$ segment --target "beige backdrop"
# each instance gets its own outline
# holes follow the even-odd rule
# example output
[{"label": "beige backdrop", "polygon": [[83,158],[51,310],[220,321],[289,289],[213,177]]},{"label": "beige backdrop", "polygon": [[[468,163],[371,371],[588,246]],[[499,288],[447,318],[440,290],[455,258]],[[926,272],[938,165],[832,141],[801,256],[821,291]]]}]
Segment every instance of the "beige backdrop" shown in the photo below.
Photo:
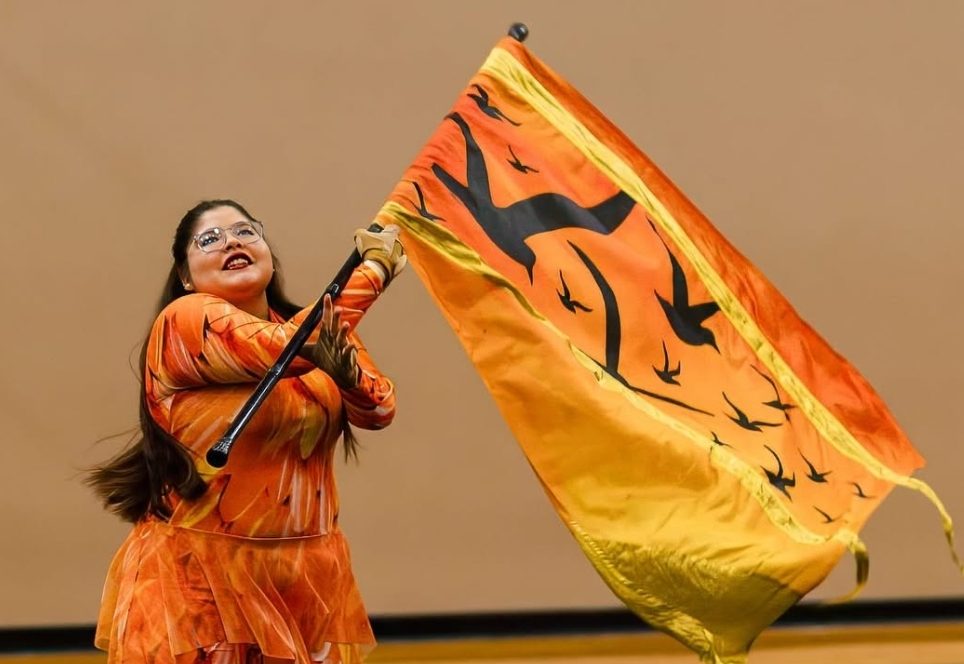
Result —
[{"label": "beige backdrop", "polygon": [[[964,525],[964,440],[960,425],[964,378],[960,194],[964,165],[964,2],[516,2],[319,2],[22,2],[0,2],[0,285],[3,295],[0,476],[0,626],[93,622],[105,567],[127,527],[102,512],[79,482],[77,469],[108,456],[122,441],[94,442],[135,424],[136,383],[130,364],[147,326],[168,262],[169,239],[181,214],[201,197],[235,196],[266,221],[273,245],[284,259],[292,293],[304,301],[318,293],[349,252],[352,229],[365,225],[487,52],[513,20],[527,20],[533,32],[528,45],[621,126],[789,297],[808,320],[861,369],[885,397],[930,464],[922,473]],[[366,436],[362,465],[341,470],[343,523],[351,538],[357,572],[372,612],[383,614],[612,606],[616,603],[557,520],[460,348],[413,274],[407,274],[374,309],[361,329],[371,350],[399,386],[400,412],[391,430]],[[963,595],[964,585],[948,557],[935,513],[918,495],[897,491],[863,532],[873,556],[869,599]],[[849,586],[853,565],[847,560],[815,596],[838,594]]]}]

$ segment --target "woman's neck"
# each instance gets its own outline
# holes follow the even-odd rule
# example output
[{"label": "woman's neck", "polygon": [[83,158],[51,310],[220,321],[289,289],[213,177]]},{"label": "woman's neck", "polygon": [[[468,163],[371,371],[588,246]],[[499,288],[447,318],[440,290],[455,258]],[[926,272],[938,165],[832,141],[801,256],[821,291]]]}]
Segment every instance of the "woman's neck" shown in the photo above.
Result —
[{"label": "woman's neck", "polygon": [[267,299],[266,294],[262,293],[261,295],[247,300],[232,301],[232,304],[238,308],[252,315],[265,320],[270,320],[270,311]]}]

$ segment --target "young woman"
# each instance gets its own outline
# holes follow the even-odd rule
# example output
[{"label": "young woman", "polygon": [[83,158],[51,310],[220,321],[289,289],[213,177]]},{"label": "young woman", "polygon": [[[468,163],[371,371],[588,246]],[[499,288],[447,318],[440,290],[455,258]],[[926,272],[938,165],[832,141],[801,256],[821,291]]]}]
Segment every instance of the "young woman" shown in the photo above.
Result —
[{"label": "young woman", "polygon": [[348,548],[338,526],[338,498],[332,472],[336,442],[342,437],[346,457],[356,454],[350,425],[377,430],[392,422],[395,404],[393,384],[376,369],[354,331],[355,324],[406,262],[394,228],[380,233],[356,232],[356,244],[365,260],[351,277],[335,306],[328,300],[321,326],[240,436],[224,469],[207,466],[205,456],[308,313],[292,304],[282,292],[276,261],[264,237],[262,225],[233,200],[202,201],[181,219],[172,245],[173,263],[156,318],[142,351],[141,438],[130,448],[94,471],[89,481],[109,509],[136,525],[113,560],[106,582],[95,644],[109,652],[109,664],[228,664],[256,662],[358,663],[375,642],[351,569]]}]

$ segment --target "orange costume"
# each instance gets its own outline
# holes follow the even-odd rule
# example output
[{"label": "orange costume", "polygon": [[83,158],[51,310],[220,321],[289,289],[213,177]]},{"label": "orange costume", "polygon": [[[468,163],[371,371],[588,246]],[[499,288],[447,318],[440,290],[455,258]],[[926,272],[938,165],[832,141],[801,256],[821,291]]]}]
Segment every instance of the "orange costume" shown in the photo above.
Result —
[{"label": "orange costume", "polygon": [[307,314],[307,308],[285,322],[272,311],[270,322],[250,315],[217,297],[200,293],[180,297],[165,308],[155,321],[148,344],[145,386],[150,410],[157,423],[191,450],[209,490],[197,501],[182,501],[176,494],[169,495],[170,519],[147,518],[137,523],[114,558],[106,582],[95,645],[109,652],[109,664],[169,664],[218,660],[212,649],[216,644],[251,644],[231,647],[235,652],[260,651],[266,656],[299,662],[355,663],[374,645],[374,637],[351,570],[348,548],[338,525],[338,499],[333,473],[333,457],[344,410],[352,425],[378,430],[392,421],[395,403],[393,383],[380,374],[355,335],[354,326],[386,285],[382,270],[368,260],[353,273],[337,304],[342,320],[350,325],[362,376],[358,388],[341,391],[329,376],[303,359],[296,359],[239,439],[225,468],[216,471],[204,462],[205,452],[220,436]]}]

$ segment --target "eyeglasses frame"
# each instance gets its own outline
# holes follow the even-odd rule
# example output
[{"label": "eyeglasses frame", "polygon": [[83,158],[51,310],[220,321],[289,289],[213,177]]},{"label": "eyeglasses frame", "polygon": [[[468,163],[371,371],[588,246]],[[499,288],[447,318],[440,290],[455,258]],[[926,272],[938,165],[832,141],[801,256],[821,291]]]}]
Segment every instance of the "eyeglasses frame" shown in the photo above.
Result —
[{"label": "eyeglasses frame", "polygon": [[[212,253],[220,248],[206,248],[201,246],[199,239],[202,235],[216,230],[220,232],[220,236],[226,247],[226,241],[228,232],[236,238],[241,241],[243,245],[253,244],[264,238],[264,227],[262,222],[253,219],[239,221],[226,228],[217,226],[208,228],[194,235],[192,239],[195,246],[203,253]],[[259,237],[251,242],[246,242],[239,236],[235,233],[234,229],[242,224],[247,224],[253,226]]]}]

